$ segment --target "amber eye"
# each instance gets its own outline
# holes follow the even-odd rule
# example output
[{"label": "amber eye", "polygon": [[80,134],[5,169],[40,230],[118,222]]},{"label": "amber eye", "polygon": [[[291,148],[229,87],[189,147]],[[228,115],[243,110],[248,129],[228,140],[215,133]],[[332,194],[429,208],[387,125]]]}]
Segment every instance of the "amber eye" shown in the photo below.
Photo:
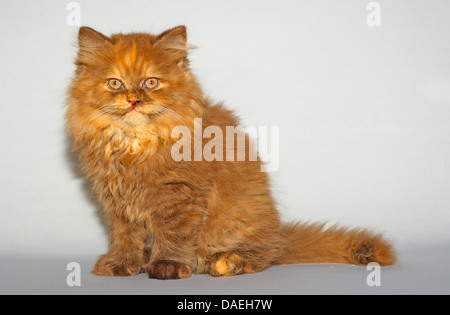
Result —
[{"label": "amber eye", "polygon": [[116,90],[117,90],[123,87],[123,83],[118,79],[112,78],[107,81],[107,84],[111,89]]},{"label": "amber eye", "polygon": [[143,87],[149,89],[154,89],[159,86],[159,80],[156,78],[149,78],[144,82]]}]

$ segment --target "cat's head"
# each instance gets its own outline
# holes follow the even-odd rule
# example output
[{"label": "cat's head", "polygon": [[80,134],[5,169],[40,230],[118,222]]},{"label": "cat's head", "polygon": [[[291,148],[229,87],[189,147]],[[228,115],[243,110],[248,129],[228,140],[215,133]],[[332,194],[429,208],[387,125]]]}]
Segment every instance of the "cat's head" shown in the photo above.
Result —
[{"label": "cat's head", "polygon": [[177,26],[158,35],[145,33],[115,34],[108,37],[88,27],[81,27],[78,36],[79,51],[75,63],[77,67],[74,79],[70,88],[70,96],[86,112],[91,112],[104,119],[132,126],[144,125],[156,119],[179,116],[183,116],[186,109],[201,92],[189,68],[187,57],[186,30],[185,26]]}]

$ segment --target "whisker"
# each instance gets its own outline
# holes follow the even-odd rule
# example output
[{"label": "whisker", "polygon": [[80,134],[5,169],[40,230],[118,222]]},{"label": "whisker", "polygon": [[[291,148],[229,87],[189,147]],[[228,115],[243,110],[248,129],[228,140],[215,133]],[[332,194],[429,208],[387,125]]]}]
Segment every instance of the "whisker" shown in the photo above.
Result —
[{"label": "whisker", "polygon": [[186,120],[180,118],[176,116],[172,113],[167,111],[163,112],[160,113],[163,114],[164,114],[172,118],[176,121],[182,125],[187,125]]},{"label": "whisker", "polygon": [[165,105],[160,113],[163,114],[165,114],[173,118],[180,123],[186,125],[188,125],[188,123],[185,118],[170,108]]}]

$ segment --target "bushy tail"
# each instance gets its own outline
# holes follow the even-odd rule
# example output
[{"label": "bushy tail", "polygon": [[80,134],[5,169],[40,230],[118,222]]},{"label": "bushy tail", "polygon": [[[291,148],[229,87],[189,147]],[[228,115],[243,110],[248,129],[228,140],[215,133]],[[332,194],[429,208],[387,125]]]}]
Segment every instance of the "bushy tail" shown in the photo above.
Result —
[{"label": "bushy tail", "polygon": [[375,234],[363,229],[351,229],[340,227],[336,225],[325,229],[325,224],[291,223],[283,226],[282,232],[287,241],[285,252],[277,264],[305,263],[347,263],[363,265],[367,264],[371,262],[376,262],[383,266],[394,264],[396,259],[392,245],[379,234]]}]

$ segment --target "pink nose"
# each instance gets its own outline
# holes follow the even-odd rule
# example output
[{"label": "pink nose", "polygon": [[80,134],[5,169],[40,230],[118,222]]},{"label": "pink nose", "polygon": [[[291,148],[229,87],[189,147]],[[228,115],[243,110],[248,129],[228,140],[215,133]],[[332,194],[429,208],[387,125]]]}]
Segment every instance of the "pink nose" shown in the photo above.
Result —
[{"label": "pink nose", "polygon": [[130,97],[128,100],[128,102],[133,106],[137,106],[135,105],[141,101],[137,98],[135,97]]}]

